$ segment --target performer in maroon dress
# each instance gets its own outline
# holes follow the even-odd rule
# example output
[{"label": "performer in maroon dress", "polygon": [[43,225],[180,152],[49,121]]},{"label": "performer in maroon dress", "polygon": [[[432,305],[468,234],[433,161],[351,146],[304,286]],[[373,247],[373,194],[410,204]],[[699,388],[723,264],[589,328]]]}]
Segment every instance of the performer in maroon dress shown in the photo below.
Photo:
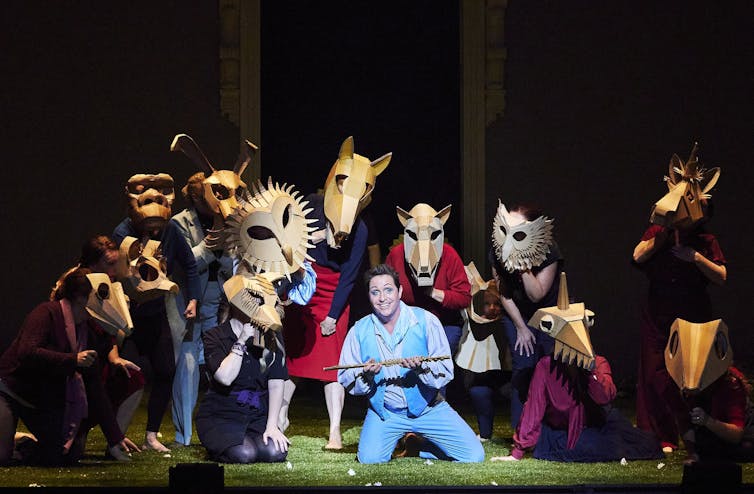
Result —
[{"label": "performer in maroon dress", "polygon": [[667,180],[670,191],[653,206],[650,220],[654,224],[648,228],[633,252],[633,262],[642,269],[649,279],[648,299],[642,308],[640,335],[641,341],[636,403],[638,427],[655,432],[667,453],[678,447],[679,431],[675,422],[672,403],[678,401],[678,392],[665,367],[664,356],[671,324],[677,317],[692,322],[705,322],[716,318],[707,289],[709,282],[723,284],[727,275],[724,257],[715,237],[704,230],[704,225],[711,215],[711,205],[708,193],[719,177],[719,169],[704,170],[699,164],[695,147],[685,164],[675,155],[671,158]]}]

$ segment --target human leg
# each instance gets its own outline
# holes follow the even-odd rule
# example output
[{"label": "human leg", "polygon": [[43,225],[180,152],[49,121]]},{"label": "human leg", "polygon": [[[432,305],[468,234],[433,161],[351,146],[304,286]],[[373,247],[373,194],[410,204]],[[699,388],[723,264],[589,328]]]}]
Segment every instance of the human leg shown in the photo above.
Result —
[{"label": "human leg", "polygon": [[389,461],[398,441],[406,432],[410,432],[410,425],[406,416],[385,410],[385,420],[381,419],[372,409],[368,407],[359,441],[357,456],[359,462],[364,464],[383,463]]},{"label": "human leg", "polygon": [[535,354],[527,356],[514,348],[517,336],[517,332],[511,319],[507,317],[503,317],[502,321],[509,347],[511,355],[511,426],[514,431],[517,428],[523,408],[523,404],[526,400],[530,381],[536,361]]},{"label": "human leg", "polygon": [[147,407],[147,426],[145,436],[145,445],[147,449],[152,449],[162,452],[170,451],[157,438],[162,419],[168,407],[171,397],[172,383],[175,372],[175,364],[171,331],[165,314],[161,313],[153,319],[153,329],[159,333],[154,345],[149,351],[148,356],[154,372],[152,387]]},{"label": "human leg", "polygon": [[470,396],[477,420],[480,439],[491,439],[494,417],[493,389],[487,386],[480,385],[470,387],[468,391]]},{"label": "human leg", "polygon": [[484,450],[479,440],[474,432],[468,425],[448,403],[443,401],[427,408],[419,417],[411,419],[413,432],[419,433],[440,451],[440,455],[434,453],[429,449],[433,456],[444,459],[448,459],[460,462],[480,462],[484,460]]},{"label": "human leg", "polygon": [[192,414],[198,397],[199,377],[199,349],[200,331],[195,327],[190,341],[181,341],[172,388],[172,416],[175,429],[175,440],[177,444],[187,445],[191,444],[192,430]]},{"label": "human leg", "polygon": [[296,379],[292,377],[284,382],[283,399],[279,414],[278,426],[281,431],[285,432],[290,424],[288,413],[291,400],[296,388]]},{"label": "human leg", "polygon": [[326,449],[342,449],[342,438],[340,428],[342,413],[344,405],[345,393],[344,387],[339,382],[331,382],[324,385],[325,400],[330,422],[328,443],[325,445]]},{"label": "human leg", "polygon": [[2,393],[0,393],[0,466],[9,463],[13,455],[14,447],[14,437],[18,422],[18,418],[12,406],[11,399]]}]

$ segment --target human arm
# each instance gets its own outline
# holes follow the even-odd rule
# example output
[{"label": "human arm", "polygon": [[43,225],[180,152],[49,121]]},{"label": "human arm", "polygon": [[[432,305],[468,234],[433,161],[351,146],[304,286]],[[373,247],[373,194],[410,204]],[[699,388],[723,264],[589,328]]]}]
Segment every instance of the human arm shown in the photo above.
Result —
[{"label": "human arm", "polygon": [[731,444],[738,444],[742,439],[744,431],[743,427],[735,424],[716,419],[708,414],[700,407],[694,407],[690,413],[690,417],[691,423],[697,426],[704,427],[724,441]]},{"label": "human arm", "polygon": [[295,276],[295,280],[288,289],[287,295],[290,300],[299,305],[306,305],[310,300],[316,289],[316,274],[309,261],[304,261],[300,270]]},{"label": "human arm", "polygon": [[186,286],[179,287],[186,292],[184,297],[187,301],[187,306],[183,316],[187,319],[193,319],[196,315],[196,310],[197,302],[201,295],[201,285],[198,273],[197,262],[188,242],[180,233],[177,223],[171,220],[167,225],[163,234],[163,243],[164,253],[167,258],[169,271],[172,271],[171,264],[176,261],[181,267],[186,277]]},{"label": "human arm", "polygon": [[[443,250],[443,255],[441,259],[441,268],[444,268],[444,282],[441,288],[433,287],[430,294],[432,298],[441,304],[444,308],[461,310],[469,306],[471,299],[471,287],[462,262],[456,251],[451,246],[445,246]],[[438,285],[437,280],[436,280],[435,285]]]},{"label": "human arm", "polygon": [[611,368],[607,360],[601,356],[597,356],[595,360],[595,368],[589,373],[587,389],[588,394],[597,405],[603,406],[612,402],[615,398],[617,391],[611,375]]},{"label": "human arm", "polygon": [[[514,325],[517,334],[513,349],[513,351],[519,351],[521,355],[529,356],[534,353],[534,347],[536,339],[533,333],[524,320],[518,308],[513,300],[505,296],[501,289],[500,294],[501,305]],[[498,287],[502,287],[501,278],[493,266],[493,276]]]},{"label": "human arm", "polygon": [[[338,370],[337,378],[339,383],[352,395],[364,395],[368,394],[374,390],[376,386],[375,381],[375,376],[381,369],[381,365],[373,365],[376,359],[370,358],[364,366],[354,368]],[[361,349],[357,336],[358,326],[354,326],[347,334],[342,348],[339,360],[339,365],[353,365],[362,363]]]},{"label": "human arm", "polygon": [[278,427],[279,412],[283,401],[283,397],[284,379],[270,379],[267,384],[268,388],[268,414],[266,428],[262,436],[263,441],[266,446],[271,439],[278,450],[284,452],[288,450],[289,440]]},{"label": "human arm", "polygon": [[[246,350],[246,341],[258,330],[249,324],[246,324],[238,337],[213,373],[214,380],[225,386],[230,386],[236,378],[241,368],[242,363]],[[205,350],[209,354],[213,355],[215,359],[219,358],[219,353],[225,350],[221,345],[216,345],[216,340],[209,338],[205,338]],[[210,341],[209,348],[207,348],[208,340]]]},{"label": "human arm", "polygon": [[[429,387],[439,389],[446,385],[453,379],[454,371],[452,358],[432,361],[422,361],[417,358],[421,356],[411,356],[411,358],[404,359],[402,366],[412,369],[423,383]],[[428,311],[422,310],[425,318],[425,322],[427,345],[427,356],[432,357],[450,355],[450,349],[444,329],[438,318]]]},{"label": "human arm", "polygon": [[558,262],[553,262],[545,267],[535,274],[530,270],[522,271],[521,277],[526,295],[531,301],[536,303],[543,299],[550,289],[554,281],[558,271]]},{"label": "human arm", "polygon": [[141,370],[139,366],[128,360],[120,357],[118,347],[117,345],[113,345],[112,348],[108,354],[108,362],[118,369],[122,370],[128,377],[132,377],[130,371],[137,371]]},{"label": "human arm", "polygon": [[38,306],[26,317],[17,337],[18,358],[22,366],[37,370],[43,370],[53,375],[59,374],[71,375],[83,360],[79,361],[85,356],[73,351],[64,352],[58,349],[55,336],[56,321],[53,314],[55,302],[49,302]]},{"label": "human arm", "polygon": [[672,252],[677,258],[686,262],[692,262],[702,273],[708,280],[716,284],[721,285],[725,283],[727,276],[727,270],[725,265],[715,263],[696,250],[686,245],[676,245],[671,248]]},{"label": "human arm", "polygon": [[350,247],[350,251],[347,258],[344,263],[340,265],[340,274],[337,287],[334,292],[333,297],[327,317],[336,321],[342,313],[347,303],[357,277],[366,248],[367,231],[363,221],[357,220],[355,227],[354,239]]},{"label": "human arm", "polygon": [[669,237],[669,230],[665,228],[654,225],[647,230],[639,243],[635,247],[633,253],[633,262],[640,264],[646,262],[658,250],[666,243]]}]

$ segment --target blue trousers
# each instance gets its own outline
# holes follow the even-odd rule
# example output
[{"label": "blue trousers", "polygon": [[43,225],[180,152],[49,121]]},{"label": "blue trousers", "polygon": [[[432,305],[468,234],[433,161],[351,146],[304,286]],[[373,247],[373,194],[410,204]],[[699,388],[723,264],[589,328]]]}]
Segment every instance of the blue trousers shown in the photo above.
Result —
[{"label": "blue trousers", "polygon": [[552,353],[554,345],[554,339],[537,328],[529,326],[536,339],[533,353],[527,356],[514,348],[517,336],[515,325],[509,317],[504,316],[502,320],[503,326],[511,354],[512,361],[511,384],[511,424],[513,431],[517,428],[523,408],[523,404],[526,400],[531,379],[534,369],[539,359],[543,356]]},{"label": "blue trousers", "polygon": [[203,332],[217,326],[218,322],[217,317],[218,303],[220,295],[218,282],[209,282],[199,309],[197,319],[194,323],[191,340],[181,342],[176,363],[176,370],[172,386],[172,416],[175,429],[175,441],[180,444],[187,445],[191,444],[192,430],[192,415],[197,402],[200,377],[199,365],[203,363],[203,345],[201,336]]},{"label": "blue trousers", "polygon": [[463,419],[444,401],[432,406],[428,406],[420,416],[415,418],[408,417],[406,411],[396,412],[385,410],[385,421],[370,408],[368,408],[360,437],[357,456],[360,463],[383,463],[389,461],[399,439],[405,434],[411,432],[419,434],[428,441],[428,450],[419,452],[421,457],[462,462],[482,462],[484,458],[484,449],[473,431]]}]

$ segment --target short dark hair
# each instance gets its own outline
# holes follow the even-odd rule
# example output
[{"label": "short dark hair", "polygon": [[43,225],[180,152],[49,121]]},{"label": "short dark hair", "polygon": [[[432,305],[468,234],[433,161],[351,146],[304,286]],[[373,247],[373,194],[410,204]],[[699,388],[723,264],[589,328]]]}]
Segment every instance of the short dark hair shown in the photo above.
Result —
[{"label": "short dark hair", "polygon": [[386,264],[380,264],[371,268],[365,272],[364,277],[364,282],[367,293],[369,290],[369,284],[372,278],[383,275],[388,275],[392,277],[395,283],[396,287],[400,287],[400,279],[398,274],[396,270],[390,266]]},{"label": "short dark hair", "polygon": [[186,185],[180,190],[189,207],[195,207],[194,195],[201,197],[203,193],[203,183],[206,178],[204,172],[198,172],[189,177]]}]

